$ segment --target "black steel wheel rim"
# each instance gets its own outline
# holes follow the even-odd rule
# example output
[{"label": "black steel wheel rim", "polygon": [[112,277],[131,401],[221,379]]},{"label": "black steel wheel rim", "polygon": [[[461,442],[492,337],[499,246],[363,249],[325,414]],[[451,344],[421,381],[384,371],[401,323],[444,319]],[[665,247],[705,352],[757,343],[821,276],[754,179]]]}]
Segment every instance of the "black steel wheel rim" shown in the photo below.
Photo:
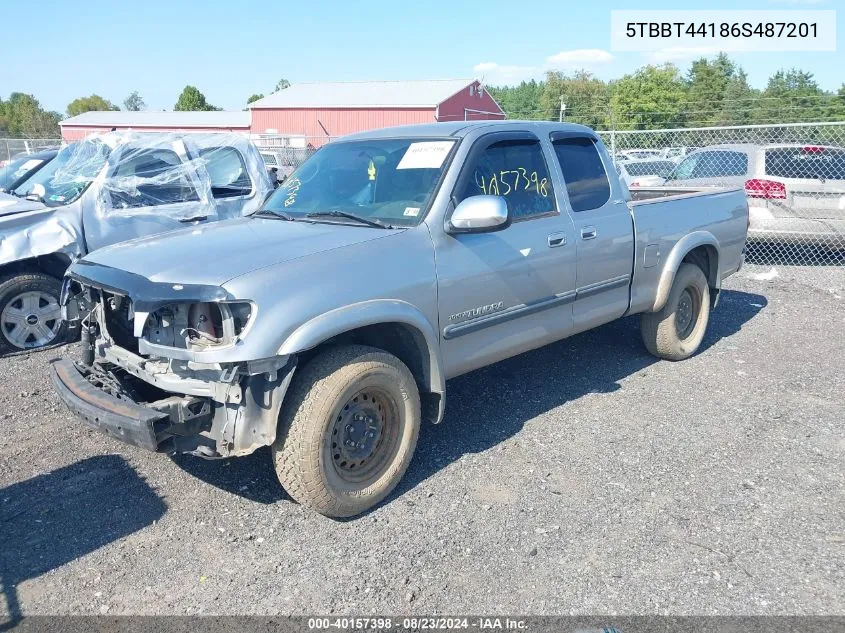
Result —
[{"label": "black steel wheel rim", "polygon": [[692,287],[686,287],[682,293],[679,299],[675,314],[675,324],[678,337],[682,340],[687,339],[692,333],[697,322],[701,304],[701,299],[699,293]]},{"label": "black steel wheel rim", "polygon": [[348,484],[365,487],[379,478],[389,466],[395,455],[398,446],[400,430],[399,408],[393,396],[380,388],[368,387],[357,392],[345,402],[335,415],[331,427],[330,448],[332,467],[341,480]]}]

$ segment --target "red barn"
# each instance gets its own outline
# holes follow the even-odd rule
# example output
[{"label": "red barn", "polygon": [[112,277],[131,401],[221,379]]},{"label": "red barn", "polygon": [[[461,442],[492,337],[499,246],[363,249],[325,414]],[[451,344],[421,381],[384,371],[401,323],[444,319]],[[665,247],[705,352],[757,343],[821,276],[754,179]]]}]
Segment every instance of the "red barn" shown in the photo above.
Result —
[{"label": "red barn", "polygon": [[244,111],[91,111],[67,119],[59,123],[63,140],[67,142],[79,140],[90,134],[107,132],[113,129],[121,131],[130,129],[141,132],[233,132],[248,135],[250,131],[250,113]]},{"label": "red barn", "polygon": [[394,81],[374,81],[295,84],[248,105],[252,114],[251,131],[254,135],[273,134],[304,137],[308,144],[318,147],[332,138],[356,132],[399,125],[445,121],[491,119],[504,119],[506,114],[478,80],[464,79],[452,80]]}]

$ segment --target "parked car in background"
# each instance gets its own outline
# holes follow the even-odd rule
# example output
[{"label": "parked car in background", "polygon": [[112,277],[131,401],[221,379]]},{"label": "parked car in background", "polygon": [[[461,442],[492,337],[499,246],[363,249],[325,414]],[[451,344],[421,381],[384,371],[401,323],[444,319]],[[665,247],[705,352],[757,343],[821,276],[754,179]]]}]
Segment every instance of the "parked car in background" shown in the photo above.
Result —
[{"label": "parked car in background", "polygon": [[56,157],[18,186],[0,202],[0,353],[40,347],[63,340],[67,331],[59,310],[60,278],[72,261],[101,247],[137,237],[239,216],[256,211],[272,188],[257,149],[241,136],[221,134],[202,135],[110,133],[65,146]]},{"label": "parked car in background", "polygon": [[668,187],[710,187],[743,186],[749,199],[750,221],[749,239],[788,243],[801,242],[826,246],[841,246],[845,237],[845,148],[820,145],[796,144],[727,144],[703,148],[689,154],[663,184]]},{"label": "parked car in background", "polygon": [[699,148],[695,146],[679,146],[675,147],[670,147],[664,148],[661,152],[661,158],[667,159],[679,162],[690,153]]},{"label": "parked car in background", "polygon": [[401,479],[412,458],[421,424],[443,419],[447,379],[632,314],[641,314],[641,335],[646,348],[661,359],[682,360],[697,352],[723,281],[742,266],[747,226],[747,201],[741,188],[632,201],[599,137],[587,127],[547,122],[464,121],[373,130],[327,144],[308,160],[251,217],[120,244],[94,252],[70,266],[62,295],[69,320],[84,320],[81,364],[64,359],[53,364],[52,379],[60,398],[91,427],[147,450],[190,453],[209,458],[229,458],[271,446],[275,472],[287,492],[298,502],[330,517],[360,514],[386,497]]},{"label": "parked car in background", "polygon": [[45,150],[27,154],[20,154],[14,157],[3,166],[0,166],[0,192],[4,193],[15,189],[33,174],[43,167],[59,153],[57,149]]},{"label": "parked car in background", "polygon": [[628,187],[650,187],[659,186],[663,184],[666,178],[676,167],[676,163],[670,160],[633,160],[621,163],[617,163],[617,170],[620,176],[624,180]]},{"label": "parked car in background", "polygon": [[636,160],[654,160],[662,158],[661,151],[659,150],[643,149],[631,149],[625,150],[617,151],[615,156],[617,161],[622,162]]}]

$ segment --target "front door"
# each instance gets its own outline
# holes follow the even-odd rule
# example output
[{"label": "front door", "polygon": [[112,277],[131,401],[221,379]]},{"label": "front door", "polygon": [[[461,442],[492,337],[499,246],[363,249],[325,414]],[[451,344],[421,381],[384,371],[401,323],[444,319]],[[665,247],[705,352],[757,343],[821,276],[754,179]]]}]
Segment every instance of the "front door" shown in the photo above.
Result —
[{"label": "front door", "polygon": [[83,207],[83,221],[87,250],[92,251],[104,246],[134,238],[168,231],[194,223],[216,219],[216,210],[208,183],[200,182],[193,164],[189,160],[184,143],[177,141],[134,145],[120,146],[110,157],[106,175],[102,181],[96,181]]},{"label": "front door", "polygon": [[436,254],[440,327],[444,362],[447,376],[453,376],[563,337],[571,330],[575,282],[575,254],[573,228],[568,215],[561,214],[543,146],[537,137],[525,133],[501,132],[482,136],[472,148],[453,194],[454,203],[475,195],[496,195],[504,197],[513,221],[505,230],[487,233],[446,235],[438,240]]}]

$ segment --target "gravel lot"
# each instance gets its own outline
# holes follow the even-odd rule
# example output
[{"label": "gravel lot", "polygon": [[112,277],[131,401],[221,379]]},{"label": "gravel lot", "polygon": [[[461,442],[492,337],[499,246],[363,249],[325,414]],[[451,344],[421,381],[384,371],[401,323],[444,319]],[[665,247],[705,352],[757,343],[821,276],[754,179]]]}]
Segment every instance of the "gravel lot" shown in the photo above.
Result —
[{"label": "gravel lot", "polygon": [[287,498],[271,471],[268,451],[223,463],[147,454],[85,429],[58,403],[47,378],[47,360],[74,352],[72,347],[0,359],[0,418],[4,455],[0,465],[0,570],[7,614],[248,614],[380,613],[643,614],[845,614],[845,269],[780,268],[774,280],[755,278],[769,269],[747,268],[730,280],[700,355],[683,363],[656,362],[641,346],[636,318],[624,320],[451,381],[445,423],[423,428],[415,459],[401,487],[388,501],[362,518],[339,523],[303,510]]}]

